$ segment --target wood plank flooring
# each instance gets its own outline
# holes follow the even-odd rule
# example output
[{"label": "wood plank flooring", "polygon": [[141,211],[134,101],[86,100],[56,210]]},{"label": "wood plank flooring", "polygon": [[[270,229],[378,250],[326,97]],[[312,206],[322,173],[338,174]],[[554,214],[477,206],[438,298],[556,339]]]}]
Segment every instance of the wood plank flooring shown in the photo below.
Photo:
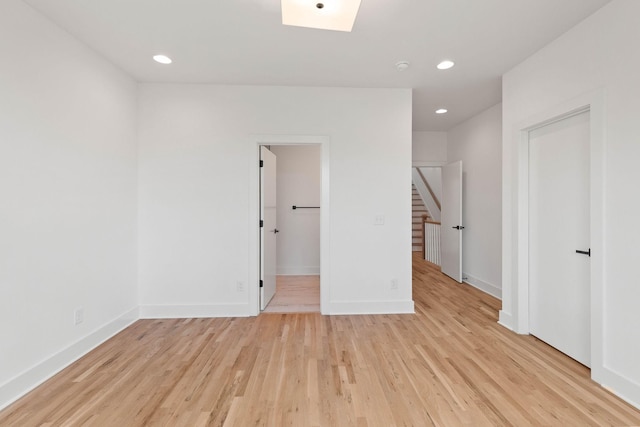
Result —
[{"label": "wood plank flooring", "polygon": [[284,276],[278,275],[276,282],[276,293],[263,312],[268,313],[289,313],[312,312],[320,312],[320,276],[315,275],[311,276]]},{"label": "wood plank flooring", "polygon": [[449,280],[433,266],[414,255],[414,287],[416,315],[322,316],[316,313],[264,314],[254,318],[193,319],[181,320],[141,320],[0,413],[0,426],[377,426],[619,426],[640,425],[640,412],[591,382],[588,369],[532,337],[516,335],[496,324],[499,301],[474,289]]}]

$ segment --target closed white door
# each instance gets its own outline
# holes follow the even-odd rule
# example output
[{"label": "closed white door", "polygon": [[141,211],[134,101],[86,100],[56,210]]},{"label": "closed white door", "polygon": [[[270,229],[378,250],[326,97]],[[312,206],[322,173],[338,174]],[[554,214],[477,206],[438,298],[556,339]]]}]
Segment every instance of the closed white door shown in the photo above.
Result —
[{"label": "closed white door", "polygon": [[276,288],[276,237],[278,232],[276,221],[276,155],[265,147],[260,147],[260,157],[261,161],[260,170],[260,189],[261,233],[261,256],[260,269],[261,273],[260,292],[260,309],[263,311],[275,294]]},{"label": "closed white door", "polygon": [[584,112],[529,132],[529,301],[530,333],[583,364],[590,366],[590,196],[590,167],[590,119],[589,112]]},{"label": "closed white door", "polygon": [[458,161],[447,165],[442,168],[442,190],[441,213],[441,271],[461,284],[462,281],[462,233],[463,229],[462,220],[462,162]]}]

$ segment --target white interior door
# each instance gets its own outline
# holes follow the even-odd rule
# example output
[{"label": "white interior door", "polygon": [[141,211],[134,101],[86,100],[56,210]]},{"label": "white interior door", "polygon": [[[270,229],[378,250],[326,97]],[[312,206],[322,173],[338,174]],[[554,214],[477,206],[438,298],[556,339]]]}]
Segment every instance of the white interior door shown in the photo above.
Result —
[{"label": "white interior door", "polygon": [[460,283],[462,282],[462,232],[463,228],[462,219],[462,162],[458,161],[447,165],[442,168],[442,189],[441,212],[441,271]]},{"label": "white interior door", "polygon": [[260,307],[263,311],[275,294],[276,288],[276,237],[278,232],[276,222],[276,155],[265,147],[261,146],[260,151],[261,166],[260,171],[260,207],[262,224],[260,231],[261,238],[260,265],[261,278],[260,299]]},{"label": "white interior door", "polygon": [[[529,135],[529,300],[530,333],[585,365],[590,365],[590,213],[590,167],[590,123],[589,111],[531,131]],[[579,254],[576,250],[585,251],[589,254]]]}]

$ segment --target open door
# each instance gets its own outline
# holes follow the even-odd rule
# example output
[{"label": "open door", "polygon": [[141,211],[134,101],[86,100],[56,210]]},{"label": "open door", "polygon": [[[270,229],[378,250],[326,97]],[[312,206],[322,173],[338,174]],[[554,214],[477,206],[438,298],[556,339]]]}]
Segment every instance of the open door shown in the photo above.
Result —
[{"label": "open door", "polygon": [[441,236],[441,268],[442,272],[462,284],[462,231],[464,228],[462,225],[462,162],[458,161],[447,165],[442,168]]},{"label": "open door", "polygon": [[260,151],[260,212],[261,216],[260,243],[260,309],[263,311],[275,294],[276,288],[276,236],[278,232],[276,225],[276,155],[262,145]]}]

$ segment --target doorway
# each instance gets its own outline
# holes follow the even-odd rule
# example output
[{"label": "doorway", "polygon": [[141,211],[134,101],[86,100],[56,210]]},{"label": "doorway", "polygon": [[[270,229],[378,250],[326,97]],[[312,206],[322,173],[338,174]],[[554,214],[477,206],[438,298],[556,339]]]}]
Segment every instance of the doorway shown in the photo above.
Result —
[{"label": "doorway", "polygon": [[279,145],[261,146],[261,208],[263,223],[261,229],[261,312],[279,313],[292,312],[320,312],[320,247],[321,149],[319,144],[296,145]]},{"label": "doorway", "polygon": [[[513,200],[507,199],[508,203],[503,220],[508,221],[504,229],[503,256],[508,262],[503,267],[503,307],[500,312],[500,323],[521,334],[531,334],[530,324],[529,241],[530,236],[529,223],[529,135],[530,131],[589,110],[589,222],[591,255],[589,259],[590,269],[590,307],[589,311],[590,327],[590,357],[591,379],[600,383],[610,375],[604,363],[604,336],[605,326],[603,321],[605,286],[604,270],[605,244],[605,131],[605,93],[602,88],[581,95],[540,111],[513,127],[513,139],[517,144],[504,154],[512,156],[516,164],[513,179],[507,189],[513,194]],[[515,215],[511,214],[511,202],[515,208]],[[509,175],[503,182],[509,182]]]},{"label": "doorway", "polygon": [[414,163],[412,170],[412,176],[414,187],[430,214],[430,218],[425,218],[419,225],[423,239],[422,242],[423,258],[441,267],[442,272],[462,284],[463,279],[462,266],[462,236],[464,228],[463,223],[463,165],[461,160],[453,163],[448,163],[423,165]]},{"label": "doorway", "polygon": [[248,287],[248,301],[250,305],[252,315],[257,315],[261,312],[260,307],[260,230],[259,225],[260,219],[260,179],[259,174],[260,146],[318,145],[320,149],[320,168],[321,172],[320,185],[320,207],[319,211],[320,233],[320,272],[319,276],[320,312],[324,314],[330,314],[330,285],[331,281],[330,272],[330,239],[331,235],[330,218],[330,138],[326,136],[302,135],[251,135],[248,140],[249,154],[248,158],[249,182],[249,207],[248,228],[250,245],[249,250],[249,283],[256,284]]}]

